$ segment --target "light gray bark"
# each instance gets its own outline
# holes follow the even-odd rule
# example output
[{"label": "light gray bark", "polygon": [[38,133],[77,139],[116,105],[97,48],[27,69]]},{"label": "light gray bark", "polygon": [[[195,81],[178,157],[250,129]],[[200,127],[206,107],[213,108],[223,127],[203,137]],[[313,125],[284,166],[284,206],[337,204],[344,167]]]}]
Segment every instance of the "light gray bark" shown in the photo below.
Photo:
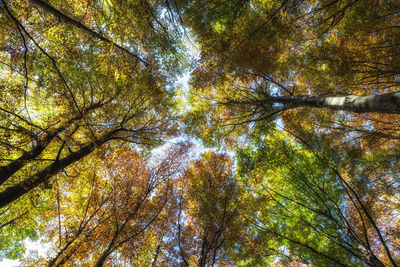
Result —
[{"label": "light gray bark", "polygon": [[334,97],[310,96],[307,95],[291,96],[267,97],[266,102],[279,103],[284,105],[284,109],[291,109],[299,107],[308,107],[325,108],[335,110],[340,110],[358,113],[369,113],[367,112],[375,113],[400,114],[400,93],[390,93],[386,94],[365,96],[350,95],[346,96]]}]

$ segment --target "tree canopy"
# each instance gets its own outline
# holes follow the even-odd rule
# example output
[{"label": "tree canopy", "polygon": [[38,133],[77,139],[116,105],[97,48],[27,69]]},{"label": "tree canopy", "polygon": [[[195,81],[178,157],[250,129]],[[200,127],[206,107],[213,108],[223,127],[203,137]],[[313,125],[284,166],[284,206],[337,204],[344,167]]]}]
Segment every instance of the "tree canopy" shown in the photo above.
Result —
[{"label": "tree canopy", "polygon": [[[126,0],[85,0],[81,1],[39,0],[0,0],[0,190],[0,259],[15,259],[28,266],[400,266],[400,143],[400,3],[396,1],[342,0]],[[40,249],[36,252],[26,252],[26,240],[32,240]],[[188,85],[182,84],[183,77],[189,77]]]}]

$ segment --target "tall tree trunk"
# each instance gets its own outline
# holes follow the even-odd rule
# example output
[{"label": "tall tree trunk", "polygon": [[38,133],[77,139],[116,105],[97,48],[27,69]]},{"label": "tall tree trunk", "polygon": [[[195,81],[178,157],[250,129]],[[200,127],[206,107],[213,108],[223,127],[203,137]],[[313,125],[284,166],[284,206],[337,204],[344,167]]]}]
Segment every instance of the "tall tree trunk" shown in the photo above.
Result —
[{"label": "tall tree trunk", "polygon": [[114,244],[116,240],[123,228],[124,227],[119,227],[114,234],[113,238],[109,243],[107,247],[102,253],[98,259],[94,267],[102,267],[106,261],[108,257],[116,247],[115,248]]},{"label": "tall tree trunk", "polygon": [[152,267],[156,267],[157,261],[161,247],[161,244],[158,244],[155,251],[152,261],[151,265]]},{"label": "tall tree trunk", "polygon": [[39,141],[29,152],[25,152],[18,158],[13,161],[9,164],[5,166],[1,166],[0,169],[0,185],[7,181],[8,177],[9,178],[19,170],[26,165],[27,162],[29,162],[34,159],[43,152],[43,151],[55,136],[65,128],[61,127],[54,132],[55,133],[50,133],[46,135],[43,139],[43,141]]},{"label": "tall tree trunk", "polygon": [[90,144],[62,159],[53,163],[41,171],[33,175],[19,183],[13,186],[9,187],[0,193],[0,208],[1,208],[14,201],[37,186],[46,181],[51,177],[66,167],[75,162],[81,159],[89,154],[93,151],[95,147],[94,143],[90,143]]},{"label": "tall tree trunk", "polygon": [[93,266],[98,267],[99,267],[103,266],[106,260],[109,255],[110,251],[109,253],[109,250],[106,250],[106,252],[105,250],[97,261],[95,265]]},{"label": "tall tree trunk", "polygon": [[[56,265],[55,264],[60,257],[69,247],[77,238],[77,235],[76,237],[66,243],[62,249],[57,253],[55,257],[51,259],[49,263],[48,262],[47,267],[57,266],[61,266],[65,261],[64,262],[65,256],[63,260]],[[68,259],[68,254],[67,257]]]},{"label": "tall tree trunk", "polygon": [[38,136],[36,136],[39,140],[37,144],[29,151],[24,153],[19,157],[7,165],[3,166],[0,166],[0,185],[7,181],[8,179],[27,164],[29,163],[42,153],[44,150],[55,137],[73,124],[73,122],[77,121],[83,118],[83,115],[104,105],[107,102],[98,102],[92,104],[88,107],[82,110],[79,115],[71,118],[67,122],[53,130],[49,130],[46,134],[39,139]]},{"label": "tall tree trunk", "polygon": [[269,96],[264,100],[267,102],[283,104],[285,110],[301,107],[308,107],[325,108],[335,110],[340,110],[358,113],[366,113],[370,112],[375,113],[400,114],[400,94],[396,93],[365,96],[360,96],[352,95],[337,97],[307,96],[309,95],[289,96],[279,96],[275,97]]},{"label": "tall tree trunk", "polygon": [[74,152],[67,156],[61,159],[54,162],[47,167],[35,174],[15,185],[9,187],[1,192],[0,193],[0,208],[1,208],[11,203],[31,190],[46,181],[59,172],[71,164],[76,162],[88,155],[99,146],[103,145],[103,144],[112,139],[112,137],[115,132],[110,132],[101,138],[97,140],[86,145],[76,152]]}]

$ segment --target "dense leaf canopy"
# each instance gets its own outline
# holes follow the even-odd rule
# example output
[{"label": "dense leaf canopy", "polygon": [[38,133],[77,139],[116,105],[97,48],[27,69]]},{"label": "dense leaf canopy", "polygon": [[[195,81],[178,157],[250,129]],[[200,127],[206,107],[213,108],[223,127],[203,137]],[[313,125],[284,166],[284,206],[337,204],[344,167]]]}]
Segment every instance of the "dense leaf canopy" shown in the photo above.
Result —
[{"label": "dense leaf canopy", "polygon": [[[396,1],[342,0],[81,0],[0,0],[0,259],[14,259],[27,266],[400,266],[400,114],[400,3]],[[27,240],[33,242],[39,251],[26,251]]]}]

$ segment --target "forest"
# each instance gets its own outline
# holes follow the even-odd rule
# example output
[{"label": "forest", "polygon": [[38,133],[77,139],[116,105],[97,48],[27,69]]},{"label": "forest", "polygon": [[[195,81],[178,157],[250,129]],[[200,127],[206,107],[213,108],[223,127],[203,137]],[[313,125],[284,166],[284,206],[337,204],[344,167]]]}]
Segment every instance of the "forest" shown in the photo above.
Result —
[{"label": "forest", "polygon": [[0,263],[11,260],[22,266],[318,266],[400,266],[400,2],[395,0],[21,0],[0,0]]}]

